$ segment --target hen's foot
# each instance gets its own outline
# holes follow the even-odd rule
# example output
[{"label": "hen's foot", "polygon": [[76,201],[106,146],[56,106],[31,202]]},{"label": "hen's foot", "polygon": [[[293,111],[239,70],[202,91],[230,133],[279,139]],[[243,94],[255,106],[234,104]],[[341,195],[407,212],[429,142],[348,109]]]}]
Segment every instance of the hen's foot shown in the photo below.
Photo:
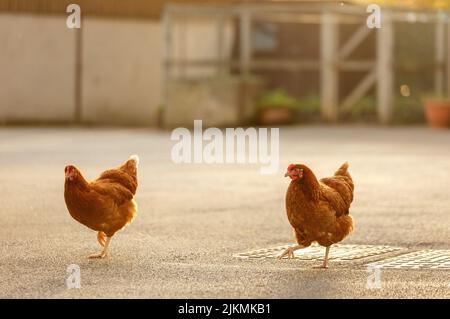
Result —
[{"label": "hen's foot", "polygon": [[295,258],[294,257],[294,249],[291,247],[287,248],[278,258],[279,259],[281,259],[285,257],[285,256],[289,259]]},{"label": "hen's foot", "polygon": [[295,257],[294,255],[294,251],[305,247],[301,246],[294,246],[292,247],[288,247],[279,257],[278,255],[278,259],[281,259],[285,257],[285,256],[289,259],[291,259]]},{"label": "hen's foot", "polygon": [[319,269],[327,269],[328,267],[328,262],[329,256],[330,246],[327,246],[326,249],[325,253],[325,257],[322,265],[320,266],[316,266],[312,268]]},{"label": "hen's foot", "polygon": [[108,248],[111,238],[112,237],[107,237],[105,243],[103,250],[101,252],[89,255],[88,258],[92,259],[95,258],[105,258],[107,256],[107,252]]},{"label": "hen's foot", "polygon": [[100,258],[105,258],[107,255],[107,253],[103,251],[101,252],[92,254],[88,256],[89,259]]}]

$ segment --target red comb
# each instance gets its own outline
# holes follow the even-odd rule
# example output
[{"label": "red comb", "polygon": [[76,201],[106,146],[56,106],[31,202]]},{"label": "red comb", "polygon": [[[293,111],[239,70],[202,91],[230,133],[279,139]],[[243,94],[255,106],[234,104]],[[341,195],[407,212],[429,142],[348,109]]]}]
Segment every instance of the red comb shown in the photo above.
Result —
[{"label": "red comb", "polygon": [[294,164],[290,164],[288,167],[288,171],[292,170],[296,165]]},{"label": "red comb", "polygon": [[64,170],[66,174],[67,173],[73,171],[73,169],[74,169],[72,165],[67,165]]}]

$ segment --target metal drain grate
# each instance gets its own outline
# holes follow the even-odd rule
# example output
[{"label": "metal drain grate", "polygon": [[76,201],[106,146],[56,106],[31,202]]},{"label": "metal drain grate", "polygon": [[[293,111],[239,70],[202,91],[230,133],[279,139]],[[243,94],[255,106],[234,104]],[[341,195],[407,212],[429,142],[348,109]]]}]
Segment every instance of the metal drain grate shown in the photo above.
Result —
[{"label": "metal drain grate", "polygon": [[414,252],[405,254],[368,264],[380,268],[415,269],[445,269],[450,270],[450,250],[422,250]]},{"label": "metal drain grate", "polygon": [[[336,261],[349,261],[357,259],[365,258],[395,251],[403,249],[399,247],[384,246],[364,245],[352,245],[336,244],[331,246],[329,258]],[[247,252],[234,254],[232,257],[241,259],[258,258],[276,258],[287,248],[293,245],[285,245],[262,249],[254,250]],[[323,260],[325,251],[324,247],[315,244],[311,246],[303,249],[300,249],[294,252],[294,258],[302,260]]]}]

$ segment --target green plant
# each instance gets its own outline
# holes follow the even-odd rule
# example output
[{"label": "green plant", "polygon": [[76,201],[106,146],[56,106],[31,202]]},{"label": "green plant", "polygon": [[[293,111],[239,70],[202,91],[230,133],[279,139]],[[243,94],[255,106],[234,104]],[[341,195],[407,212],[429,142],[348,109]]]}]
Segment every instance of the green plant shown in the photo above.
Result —
[{"label": "green plant", "polygon": [[364,97],[359,100],[346,112],[342,116],[343,120],[353,122],[362,122],[360,121],[368,122],[376,120],[376,105],[375,101],[373,97]]},{"label": "green plant", "polygon": [[425,119],[424,114],[423,106],[420,99],[412,97],[397,97],[394,102],[393,115],[393,122],[400,124],[406,124],[423,123]]},{"label": "green plant", "polygon": [[[258,109],[285,107],[291,108],[296,111],[298,121],[303,122],[308,122],[320,120],[321,98],[317,95],[310,95],[298,100],[290,96],[283,90],[274,90],[263,96],[258,102]],[[421,101],[418,97],[411,96],[409,97],[398,96],[394,98],[393,109],[393,123],[400,124],[412,124],[424,122],[424,113]],[[377,103],[374,97],[368,96],[362,98],[358,101],[347,111],[340,116],[342,120],[348,122],[377,122]],[[430,95],[423,97],[429,99],[446,100],[450,100],[450,98]]]},{"label": "green plant", "polygon": [[[411,97],[406,98],[406,97],[399,96],[394,99],[393,103],[392,118],[393,118],[392,122],[398,124],[409,124],[420,123],[424,121],[424,115],[423,108],[420,102],[417,98]],[[377,122],[377,109],[376,100],[372,97],[364,97],[356,103],[352,107],[347,113],[343,115],[344,120],[352,122]]]},{"label": "green plant", "polygon": [[429,101],[435,101],[446,102],[450,102],[450,97],[447,95],[438,94],[434,93],[423,93],[425,94],[421,94],[420,98],[422,102]]},{"label": "green plant", "polygon": [[321,103],[321,101],[320,96],[316,95],[309,95],[304,98],[300,99],[297,105],[297,108],[300,114],[300,115],[307,116],[316,116],[320,115]]},{"label": "green plant", "polygon": [[357,102],[355,104],[351,109],[350,113],[352,118],[356,120],[366,120],[370,119],[374,116],[376,115],[376,105],[374,99],[371,97],[364,97]]},{"label": "green plant", "polygon": [[281,89],[277,89],[268,92],[261,97],[258,101],[256,105],[258,110],[261,110],[275,108],[285,108],[296,109],[298,104],[298,100],[289,95],[285,90]]}]

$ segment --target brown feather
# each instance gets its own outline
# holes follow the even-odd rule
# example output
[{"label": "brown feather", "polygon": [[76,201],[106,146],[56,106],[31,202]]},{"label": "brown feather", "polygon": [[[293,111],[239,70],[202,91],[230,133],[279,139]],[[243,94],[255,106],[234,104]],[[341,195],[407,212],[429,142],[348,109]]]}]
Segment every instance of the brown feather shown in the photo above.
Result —
[{"label": "brown feather", "polygon": [[130,160],[121,166],[115,169],[108,170],[101,174],[99,178],[91,182],[86,181],[77,168],[73,167],[75,170],[75,178],[72,180],[66,180],[64,194],[66,205],[70,214],[75,220],[92,229],[99,232],[98,237],[99,244],[102,244],[103,240],[101,232],[110,237],[132,221],[137,213],[137,206],[133,198],[137,188],[137,172],[136,163]]},{"label": "brown feather", "polygon": [[296,165],[297,168],[302,169],[303,173],[302,178],[291,181],[286,194],[286,208],[288,219],[293,228],[297,242],[301,245],[308,246],[313,242],[317,242],[323,246],[328,246],[341,241],[353,230],[353,219],[349,214],[349,210],[353,197],[354,186],[353,181],[348,171],[348,163],[345,163],[338,169],[333,177],[324,178],[319,181],[311,170],[304,165]]}]

